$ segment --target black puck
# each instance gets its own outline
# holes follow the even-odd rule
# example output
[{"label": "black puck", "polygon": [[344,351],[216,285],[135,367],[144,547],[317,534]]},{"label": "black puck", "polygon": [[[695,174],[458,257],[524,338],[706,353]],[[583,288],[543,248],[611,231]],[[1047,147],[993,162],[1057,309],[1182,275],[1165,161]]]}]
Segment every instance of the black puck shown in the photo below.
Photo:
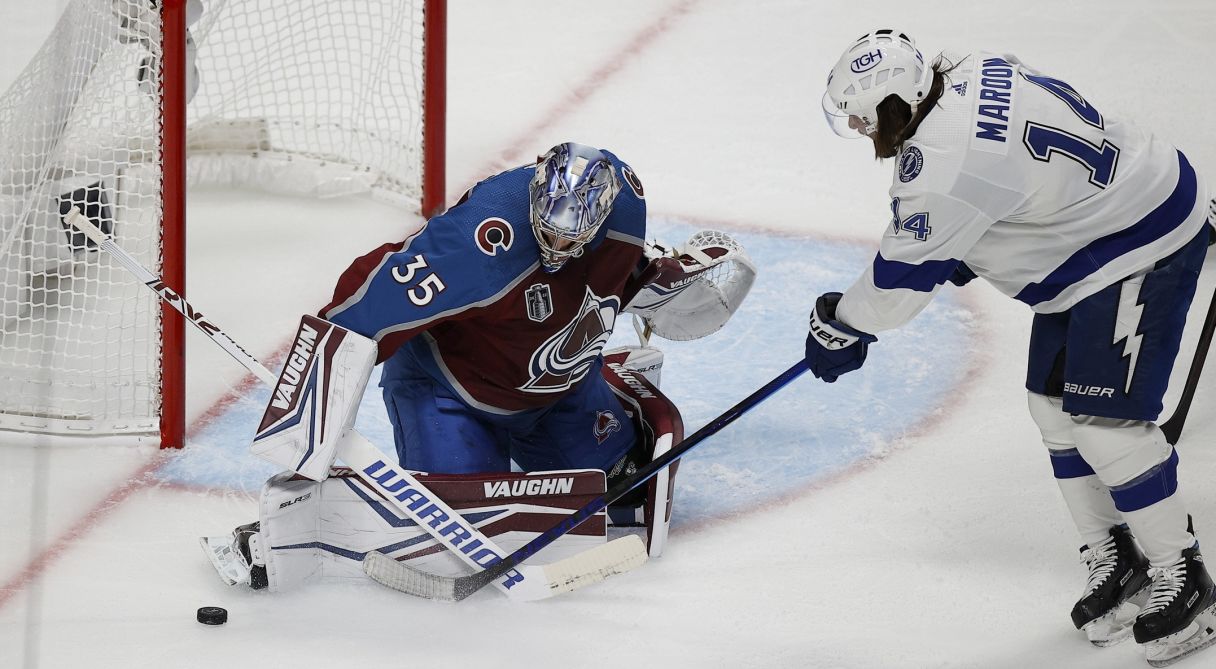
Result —
[{"label": "black puck", "polygon": [[221,625],[227,622],[228,617],[228,613],[225,608],[208,606],[199,608],[197,612],[196,618],[198,622],[207,625]]}]

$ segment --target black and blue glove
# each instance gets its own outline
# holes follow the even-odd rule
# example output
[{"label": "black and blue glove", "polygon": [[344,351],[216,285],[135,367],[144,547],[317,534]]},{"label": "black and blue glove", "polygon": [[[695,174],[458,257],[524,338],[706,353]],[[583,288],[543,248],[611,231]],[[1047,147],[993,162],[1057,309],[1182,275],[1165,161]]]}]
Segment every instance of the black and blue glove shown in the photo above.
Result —
[{"label": "black and blue glove", "polygon": [[971,281],[977,278],[977,274],[964,262],[960,261],[952,274],[948,279],[950,283],[960,287],[964,286]]},{"label": "black and blue glove", "polygon": [[819,297],[810,316],[810,330],[806,342],[806,360],[808,368],[817,377],[828,383],[835,382],[840,375],[860,368],[866,359],[869,344],[878,341],[876,336],[855,329],[835,320],[836,307],[843,294],[832,292]]}]

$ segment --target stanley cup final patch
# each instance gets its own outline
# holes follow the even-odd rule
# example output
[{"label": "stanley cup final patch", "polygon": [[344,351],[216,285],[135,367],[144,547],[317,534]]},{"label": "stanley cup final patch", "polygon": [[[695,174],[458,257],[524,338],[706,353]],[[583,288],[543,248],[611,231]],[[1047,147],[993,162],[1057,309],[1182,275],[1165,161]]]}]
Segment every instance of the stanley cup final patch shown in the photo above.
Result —
[{"label": "stanley cup final patch", "polygon": [[534,284],[526,290],[525,295],[526,308],[529,319],[536,322],[542,322],[553,313],[553,304],[549,284]]}]

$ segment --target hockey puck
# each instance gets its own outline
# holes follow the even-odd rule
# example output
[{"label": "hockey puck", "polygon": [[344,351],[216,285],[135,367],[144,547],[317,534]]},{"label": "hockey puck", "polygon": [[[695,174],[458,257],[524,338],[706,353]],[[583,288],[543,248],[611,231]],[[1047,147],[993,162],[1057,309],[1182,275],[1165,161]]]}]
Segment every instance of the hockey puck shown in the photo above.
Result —
[{"label": "hockey puck", "polygon": [[227,610],[223,608],[207,606],[198,608],[196,618],[198,622],[207,625],[221,625],[227,622],[228,616]]}]

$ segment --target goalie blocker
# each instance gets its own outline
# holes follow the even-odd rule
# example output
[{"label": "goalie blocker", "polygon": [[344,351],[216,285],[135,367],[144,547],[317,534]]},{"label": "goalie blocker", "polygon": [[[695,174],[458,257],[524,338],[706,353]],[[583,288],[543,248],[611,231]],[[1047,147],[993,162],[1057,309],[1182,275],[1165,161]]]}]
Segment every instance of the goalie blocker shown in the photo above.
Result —
[{"label": "goalie blocker", "polygon": [[317,317],[304,315],[251,446],[251,452],[275,464],[317,481],[324,479],[335,460],[339,439],[352,428],[366,386],[375,363],[377,347],[374,341]]}]

